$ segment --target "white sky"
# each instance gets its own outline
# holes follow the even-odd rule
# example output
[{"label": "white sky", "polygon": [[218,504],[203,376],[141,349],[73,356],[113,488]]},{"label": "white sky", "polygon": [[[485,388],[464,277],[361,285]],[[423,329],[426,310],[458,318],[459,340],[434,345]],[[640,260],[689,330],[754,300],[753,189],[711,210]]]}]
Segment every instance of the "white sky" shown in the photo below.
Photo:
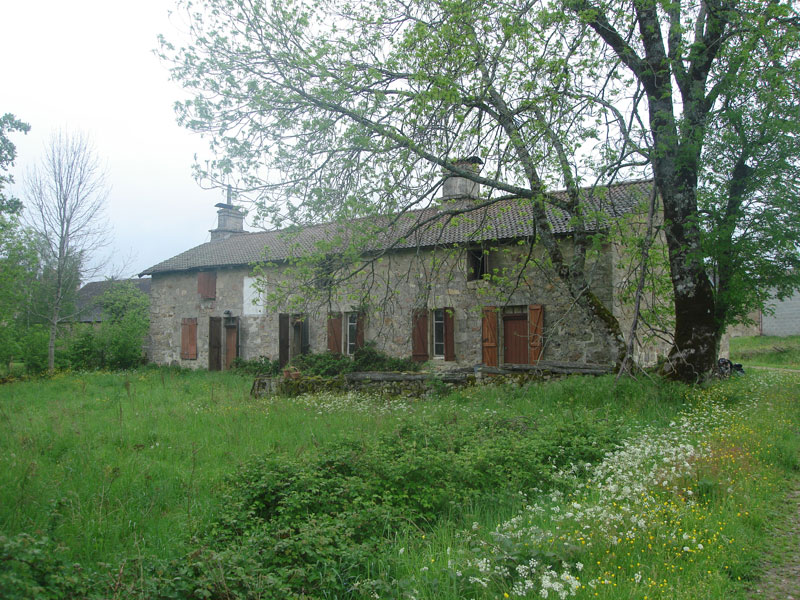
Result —
[{"label": "white sky", "polygon": [[11,134],[19,154],[12,172],[17,182],[10,190],[24,201],[22,183],[26,169],[39,161],[45,143],[56,129],[88,133],[106,170],[110,187],[107,215],[111,225],[112,264],[117,270],[125,263],[124,276],[134,276],[146,268],[209,239],[208,230],[216,227],[216,210],[213,205],[225,199],[220,190],[202,190],[190,176],[194,154],[207,155],[207,141],[177,126],[172,106],[182,93],[178,85],[169,81],[167,67],[153,54],[159,32],[172,40],[177,39],[178,23],[169,19],[168,12],[174,8],[173,0],[139,0],[133,3],[116,0],[19,0],[4,2],[0,8],[0,55],[3,59],[0,83],[0,114],[11,113],[32,126],[28,135]]}]

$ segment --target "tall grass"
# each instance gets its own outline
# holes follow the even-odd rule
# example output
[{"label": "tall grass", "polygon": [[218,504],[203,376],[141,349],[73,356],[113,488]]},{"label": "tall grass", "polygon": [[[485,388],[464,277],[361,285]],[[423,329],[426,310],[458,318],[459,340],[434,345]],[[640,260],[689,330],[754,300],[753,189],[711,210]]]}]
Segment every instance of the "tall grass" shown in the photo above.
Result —
[{"label": "tall grass", "polygon": [[[52,556],[19,533],[50,540],[59,551],[59,582],[97,570],[102,575],[85,583],[96,597],[278,597],[282,594],[339,597],[492,598],[519,595],[525,580],[535,581],[526,593],[613,598],[743,598],[747,582],[758,576],[767,532],[779,498],[800,469],[799,410],[800,378],[788,375],[749,376],[698,390],[658,382],[575,377],[542,385],[478,387],[435,398],[412,400],[357,394],[258,399],[249,397],[250,380],[232,374],[146,369],[127,373],[59,374],[54,378],[0,385],[0,550],[7,548],[6,566],[26,555]],[[650,439],[653,450],[636,467],[612,462]],[[256,514],[281,514],[292,526],[273,537],[268,523],[258,525]],[[275,554],[276,567],[263,567],[273,539],[309,565]],[[364,545],[350,549],[351,525],[379,532]],[[345,511],[350,503],[387,520],[382,526]],[[640,488],[634,498],[612,479],[628,472]],[[7,581],[0,566],[0,591],[13,598],[3,582],[43,578],[13,571]],[[291,587],[300,578],[325,586],[313,591]],[[613,525],[638,516],[634,528],[604,525],[601,516]],[[540,475],[510,471],[517,464],[540,470]],[[39,597],[28,588],[16,597]],[[79,575],[70,570],[73,562],[82,564]]]},{"label": "tall grass", "polygon": [[731,359],[735,362],[739,362],[745,365],[800,369],[800,336],[777,337],[773,336],[758,336],[754,337],[741,337],[731,339],[730,346]]}]

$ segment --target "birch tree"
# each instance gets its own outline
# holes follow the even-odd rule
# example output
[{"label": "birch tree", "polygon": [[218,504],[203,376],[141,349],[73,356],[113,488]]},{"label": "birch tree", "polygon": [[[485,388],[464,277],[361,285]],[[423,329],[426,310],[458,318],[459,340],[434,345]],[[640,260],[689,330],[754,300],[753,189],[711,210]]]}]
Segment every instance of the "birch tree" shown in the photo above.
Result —
[{"label": "birch tree", "polygon": [[27,208],[27,219],[40,238],[41,256],[40,288],[32,308],[49,326],[48,359],[48,370],[54,370],[55,342],[61,323],[75,316],[72,301],[82,281],[93,272],[90,262],[106,244],[108,225],[104,217],[105,203],[108,192],[105,176],[93,147],[84,135],[59,132],[51,137],[40,163],[27,174],[24,189]]}]

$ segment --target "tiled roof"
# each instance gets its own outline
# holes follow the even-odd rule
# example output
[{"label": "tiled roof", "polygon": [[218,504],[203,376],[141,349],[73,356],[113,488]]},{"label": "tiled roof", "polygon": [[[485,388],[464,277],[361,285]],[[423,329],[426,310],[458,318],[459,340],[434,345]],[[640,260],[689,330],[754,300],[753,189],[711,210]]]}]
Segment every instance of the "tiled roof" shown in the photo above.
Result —
[{"label": "tiled roof", "polygon": [[[346,247],[346,242],[359,235],[369,241],[369,249],[373,251],[435,246],[449,244],[521,238],[533,235],[534,231],[530,207],[518,201],[502,201],[481,209],[455,217],[442,214],[439,207],[413,211],[398,215],[359,220],[354,228],[353,223],[343,224],[333,223],[271,231],[233,234],[229,238],[202,244],[146,269],[140,275],[221,267],[243,266],[269,260],[279,261],[318,251],[323,243],[327,252]],[[653,185],[651,180],[621,183],[602,189],[602,194],[596,189],[589,203],[597,211],[595,228],[601,229],[608,220],[636,210],[649,200]],[[548,205],[548,218],[556,235],[570,232],[569,217]],[[552,195],[557,199],[565,200],[565,192],[557,192]]]}]

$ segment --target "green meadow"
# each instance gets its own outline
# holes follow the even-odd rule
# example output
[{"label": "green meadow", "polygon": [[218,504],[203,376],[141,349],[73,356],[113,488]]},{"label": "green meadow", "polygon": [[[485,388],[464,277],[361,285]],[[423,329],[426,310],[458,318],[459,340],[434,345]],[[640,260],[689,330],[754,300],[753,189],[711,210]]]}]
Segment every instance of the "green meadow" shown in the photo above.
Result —
[{"label": "green meadow", "polygon": [[769,367],[800,369],[800,336],[777,337],[773,336],[758,336],[754,337],[731,338],[731,345],[730,349],[731,359],[745,365]]},{"label": "green meadow", "polygon": [[254,399],[249,396],[251,380],[235,374],[144,369],[122,373],[69,373],[0,385],[0,597],[5,598],[620,598],[745,598],[758,582],[766,562],[783,560],[771,531],[792,509],[781,500],[797,486],[800,463],[800,375],[761,371],[696,389],[649,380],[573,377],[554,382],[519,385],[490,384],[413,400],[352,393]]}]

